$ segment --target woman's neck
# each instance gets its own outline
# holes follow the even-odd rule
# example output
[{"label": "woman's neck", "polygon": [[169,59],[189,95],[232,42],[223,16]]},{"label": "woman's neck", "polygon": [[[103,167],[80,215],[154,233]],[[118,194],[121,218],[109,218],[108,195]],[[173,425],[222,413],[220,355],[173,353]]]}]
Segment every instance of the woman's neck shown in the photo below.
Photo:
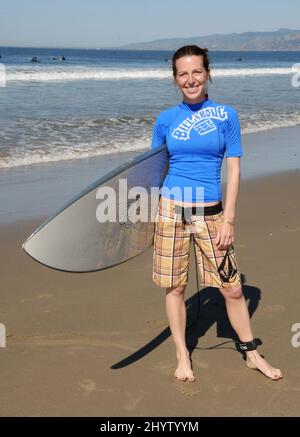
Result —
[{"label": "woman's neck", "polygon": [[202,96],[197,99],[194,100],[185,98],[184,97],[183,102],[187,104],[194,105],[201,103],[208,99],[208,95],[206,93],[205,96]]}]

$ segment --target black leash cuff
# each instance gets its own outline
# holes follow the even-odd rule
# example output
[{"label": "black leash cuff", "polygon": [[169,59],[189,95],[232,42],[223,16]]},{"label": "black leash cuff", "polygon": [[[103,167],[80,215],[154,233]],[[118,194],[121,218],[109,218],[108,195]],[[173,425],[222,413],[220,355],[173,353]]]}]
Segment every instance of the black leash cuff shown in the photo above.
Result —
[{"label": "black leash cuff", "polygon": [[243,342],[237,341],[236,344],[237,349],[242,352],[252,351],[257,349],[257,346],[261,345],[262,343],[260,339],[256,338],[251,341],[247,342]]}]

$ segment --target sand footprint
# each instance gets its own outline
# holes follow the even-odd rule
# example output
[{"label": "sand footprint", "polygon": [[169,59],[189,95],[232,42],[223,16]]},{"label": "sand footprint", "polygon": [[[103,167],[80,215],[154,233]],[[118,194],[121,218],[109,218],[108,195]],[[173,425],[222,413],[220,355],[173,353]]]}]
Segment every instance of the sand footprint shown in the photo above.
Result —
[{"label": "sand footprint", "polygon": [[52,293],[43,293],[45,294],[41,294],[36,297],[39,299],[48,299],[54,296],[54,294]]},{"label": "sand footprint", "polygon": [[123,407],[126,411],[130,411],[130,412],[134,410],[138,404],[144,397],[142,394],[135,394],[131,392],[125,392],[125,394],[129,399],[123,406]]},{"label": "sand footprint", "polygon": [[[181,382],[182,386],[178,386],[176,387],[177,391],[187,397],[195,397],[200,396],[201,391],[189,386],[190,383],[185,382]],[[178,382],[175,383],[178,384]]]},{"label": "sand footprint", "polygon": [[87,396],[89,395],[96,390],[96,384],[93,380],[89,379],[85,379],[81,381],[80,380],[79,385],[80,389],[84,391],[85,396]]}]

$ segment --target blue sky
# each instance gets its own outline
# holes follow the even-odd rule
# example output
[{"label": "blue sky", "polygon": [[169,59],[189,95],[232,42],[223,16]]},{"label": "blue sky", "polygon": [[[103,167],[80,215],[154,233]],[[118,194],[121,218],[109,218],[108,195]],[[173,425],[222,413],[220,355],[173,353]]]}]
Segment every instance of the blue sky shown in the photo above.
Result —
[{"label": "blue sky", "polygon": [[148,41],[164,38],[200,36],[216,33],[224,33],[252,31],[272,31],[283,27],[294,29],[300,29],[300,0],[253,0],[249,1],[237,0],[216,0],[212,1],[190,0],[5,0],[0,0],[0,45],[63,47],[112,47],[130,43]]}]

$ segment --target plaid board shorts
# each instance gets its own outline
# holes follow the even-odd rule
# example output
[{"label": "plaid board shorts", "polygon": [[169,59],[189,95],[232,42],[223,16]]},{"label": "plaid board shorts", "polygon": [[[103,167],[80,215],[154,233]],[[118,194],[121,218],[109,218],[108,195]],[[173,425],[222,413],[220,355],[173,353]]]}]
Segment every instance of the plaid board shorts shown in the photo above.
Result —
[{"label": "plaid board shorts", "polygon": [[172,287],[185,286],[188,281],[188,273],[191,243],[194,242],[198,268],[200,275],[200,281],[202,285],[216,287],[220,288],[241,286],[241,276],[238,268],[235,251],[232,244],[227,250],[219,250],[215,243],[218,230],[221,224],[223,210],[217,214],[209,215],[191,215],[191,224],[186,224],[183,220],[181,215],[177,213],[174,200],[171,200],[161,197],[155,223],[153,263],[153,280],[156,285],[167,288]]}]

